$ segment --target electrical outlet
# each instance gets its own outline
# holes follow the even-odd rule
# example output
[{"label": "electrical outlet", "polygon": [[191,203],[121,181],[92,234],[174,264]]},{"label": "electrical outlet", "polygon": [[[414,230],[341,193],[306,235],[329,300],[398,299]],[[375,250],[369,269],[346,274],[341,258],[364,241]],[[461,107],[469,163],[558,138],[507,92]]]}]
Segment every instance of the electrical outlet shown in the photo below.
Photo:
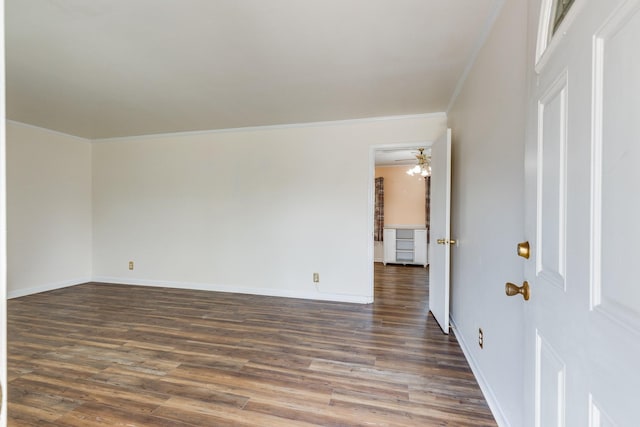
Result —
[{"label": "electrical outlet", "polygon": [[319,273],[313,273],[313,282],[315,283],[319,283]]},{"label": "electrical outlet", "polygon": [[481,349],[483,348],[484,343],[484,339],[483,332],[482,328],[479,328],[478,331],[478,344]]},{"label": "electrical outlet", "polygon": [[129,261],[129,270],[134,270],[134,263],[133,261]]}]

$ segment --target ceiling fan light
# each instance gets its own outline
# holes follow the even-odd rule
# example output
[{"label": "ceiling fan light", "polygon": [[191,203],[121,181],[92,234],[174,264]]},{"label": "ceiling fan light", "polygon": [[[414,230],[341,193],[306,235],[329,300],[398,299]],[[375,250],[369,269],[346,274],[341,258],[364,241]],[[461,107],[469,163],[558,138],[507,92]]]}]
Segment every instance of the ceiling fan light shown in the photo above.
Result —
[{"label": "ceiling fan light", "polygon": [[409,168],[406,172],[408,175],[413,176],[418,175],[421,179],[431,175],[430,158],[424,154],[424,148],[418,148],[419,152],[416,156],[417,164]]}]

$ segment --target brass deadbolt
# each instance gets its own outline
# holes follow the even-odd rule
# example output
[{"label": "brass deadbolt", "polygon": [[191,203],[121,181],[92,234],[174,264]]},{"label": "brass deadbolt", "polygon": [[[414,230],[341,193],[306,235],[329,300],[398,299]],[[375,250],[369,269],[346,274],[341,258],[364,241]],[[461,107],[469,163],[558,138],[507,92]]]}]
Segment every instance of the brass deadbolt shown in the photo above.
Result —
[{"label": "brass deadbolt", "polygon": [[526,259],[529,259],[530,255],[530,245],[528,241],[524,241],[526,242],[522,242],[518,243],[517,248],[517,255]]}]

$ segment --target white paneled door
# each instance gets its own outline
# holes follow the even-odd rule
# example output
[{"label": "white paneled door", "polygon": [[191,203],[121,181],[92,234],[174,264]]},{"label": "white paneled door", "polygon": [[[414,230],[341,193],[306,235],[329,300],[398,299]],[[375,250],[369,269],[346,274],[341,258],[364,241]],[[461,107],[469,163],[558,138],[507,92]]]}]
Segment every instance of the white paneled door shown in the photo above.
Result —
[{"label": "white paneled door", "polygon": [[4,72],[5,68],[4,39],[4,2],[0,0],[0,388],[0,426],[7,426],[7,420],[7,306],[6,302],[7,294],[7,247],[6,243],[7,239],[6,212],[6,135],[5,128],[6,124],[5,103],[5,76]]},{"label": "white paneled door", "polygon": [[640,426],[640,368],[640,285],[637,276],[640,234],[640,59],[640,0],[576,0],[553,38],[546,36],[552,1],[542,1],[536,77],[530,116],[530,129],[526,152],[526,234],[532,248],[532,255],[525,263],[525,276],[531,287],[531,297],[526,306],[528,322],[525,332],[527,385],[525,403],[528,426]]},{"label": "white paneled door", "polygon": [[450,282],[450,216],[451,194],[451,131],[449,128],[444,135],[434,142],[431,148],[431,161],[432,173],[431,177],[430,210],[429,275],[429,309],[445,334],[449,334],[449,304]]},{"label": "white paneled door", "polygon": [[6,123],[5,104],[5,76],[4,72],[5,68],[4,39],[4,2],[0,0],[0,388],[0,426],[7,426],[7,420],[7,306],[6,302],[7,294],[7,255],[6,246],[7,236],[6,232],[7,228],[6,223],[6,136],[5,127]]}]

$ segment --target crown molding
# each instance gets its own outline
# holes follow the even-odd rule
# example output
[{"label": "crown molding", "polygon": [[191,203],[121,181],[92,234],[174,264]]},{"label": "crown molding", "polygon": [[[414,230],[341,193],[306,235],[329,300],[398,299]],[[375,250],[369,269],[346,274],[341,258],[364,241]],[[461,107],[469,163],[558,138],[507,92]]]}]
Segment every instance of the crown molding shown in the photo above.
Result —
[{"label": "crown molding", "polygon": [[91,140],[92,142],[99,143],[138,140],[157,138],[178,137],[198,135],[204,135],[226,133],[263,131],[313,127],[336,126],[359,124],[401,120],[422,119],[446,119],[448,115],[444,112],[377,117],[354,119],[298,123],[256,126],[194,131],[174,132],[142,135],[107,138],[99,138]]},{"label": "crown molding", "polygon": [[9,119],[6,119],[6,124],[10,124],[15,126],[33,129],[50,133],[61,136],[78,140],[83,142],[90,143],[93,141],[90,139],[74,135],[58,131],[30,124]]}]

